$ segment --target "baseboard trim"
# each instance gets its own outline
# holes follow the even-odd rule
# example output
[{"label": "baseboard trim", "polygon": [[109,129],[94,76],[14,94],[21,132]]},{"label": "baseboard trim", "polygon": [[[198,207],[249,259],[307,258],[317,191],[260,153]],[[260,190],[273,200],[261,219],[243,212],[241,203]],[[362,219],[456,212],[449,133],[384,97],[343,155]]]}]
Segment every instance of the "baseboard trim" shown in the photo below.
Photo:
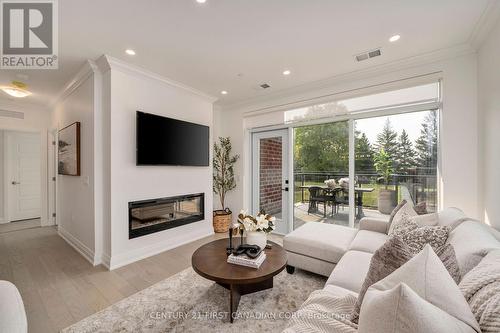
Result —
[{"label": "baseboard trim", "polygon": [[101,260],[101,264],[107,268],[109,270],[111,270],[110,267],[111,258],[110,255],[106,254],[103,253],[102,256]]},{"label": "baseboard trim", "polygon": [[104,254],[103,253],[102,264],[110,270],[113,270],[137,261],[157,254],[165,251],[173,249],[178,247],[198,240],[212,235],[214,234],[213,230],[206,230],[204,232],[185,240],[172,244],[172,240],[168,240],[164,242],[153,244],[153,245],[140,248],[113,256],[114,255],[109,256]]},{"label": "baseboard trim", "polygon": [[59,225],[58,229],[58,233],[61,238],[62,238],[88,261],[94,266],[95,266],[99,263],[96,263],[96,259],[93,251],[84,244],[79,240],[72,235]]}]

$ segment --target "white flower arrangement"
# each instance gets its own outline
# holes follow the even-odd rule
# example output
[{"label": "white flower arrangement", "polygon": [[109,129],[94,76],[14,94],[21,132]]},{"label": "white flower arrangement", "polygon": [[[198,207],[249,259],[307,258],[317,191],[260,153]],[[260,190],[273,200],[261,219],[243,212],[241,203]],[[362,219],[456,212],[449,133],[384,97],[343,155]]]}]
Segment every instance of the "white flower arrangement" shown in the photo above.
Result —
[{"label": "white flower arrangement", "polygon": [[349,186],[349,178],[340,178],[338,182],[340,186],[344,188],[348,188]]},{"label": "white flower arrangement", "polygon": [[269,233],[275,230],[275,217],[267,214],[259,214],[255,216],[249,215],[246,210],[241,210],[238,216],[238,222],[240,223],[240,227],[247,231],[259,231]]},{"label": "white flower arrangement", "polygon": [[337,184],[336,183],[335,179],[328,179],[324,181],[325,185],[329,188],[335,188]]}]

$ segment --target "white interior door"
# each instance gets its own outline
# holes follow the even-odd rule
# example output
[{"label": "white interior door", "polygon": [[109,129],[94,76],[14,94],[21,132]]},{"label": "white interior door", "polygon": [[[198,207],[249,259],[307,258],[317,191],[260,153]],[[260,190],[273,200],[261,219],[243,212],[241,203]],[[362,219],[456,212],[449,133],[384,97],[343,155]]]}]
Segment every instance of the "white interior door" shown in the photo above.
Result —
[{"label": "white interior door", "polygon": [[289,215],[288,205],[291,186],[288,179],[289,173],[289,151],[288,130],[278,130],[254,133],[252,140],[252,154],[253,158],[252,177],[252,213],[257,213],[261,211],[276,217],[277,223],[275,232],[281,234],[285,234],[289,232],[290,228],[288,219]]},{"label": "white interior door", "polygon": [[40,135],[37,133],[7,132],[7,166],[8,206],[8,211],[9,221],[15,221],[36,218],[40,217],[41,196],[40,147]]}]

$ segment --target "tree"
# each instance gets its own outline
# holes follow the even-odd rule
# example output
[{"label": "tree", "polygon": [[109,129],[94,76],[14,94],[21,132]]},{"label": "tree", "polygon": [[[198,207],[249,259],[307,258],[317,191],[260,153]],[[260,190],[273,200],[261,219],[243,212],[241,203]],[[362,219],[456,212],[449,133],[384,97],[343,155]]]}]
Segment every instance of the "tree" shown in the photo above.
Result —
[{"label": "tree", "polygon": [[295,133],[295,144],[294,148],[295,162],[295,170],[304,172],[311,171],[321,171],[346,172],[348,169],[349,158],[348,141],[348,126],[347,122],[338,122],[334,123],[330,123],[300,127],[296,128]]},{"label": "tree", "polygon": [[365,133],[361,133],[360,136],[358,131],[356,134],[355,163],[356,172],[367,172],[373,170],[374,166],[373,157],[373,150],[371,145]]},{"label": "tree", "polygon": [[399,137],[398,148],[396,158],[396,168],[398,173],[402,173],[406,174],[411,167],[412,169],[415,165],[415,157],[416,153],[413,147],[413,145],[410,139],[407,132],[403,129],[403,130]]},{"label": "tree", "polygon": [[393,129],[391,123],[389,119],[387,119],[384,126],[382,132],[377,135],[377,141],[375,147],[379,152],[382,148],[388,156],[394,161],[397,154],[398,147],[397,142],[397,133]]},{"label": "tree", "polygon": [[213,192],[218,195],[222,209],[225,210],[225,198],[227,193],[236,187],[236,184],[234,176],[234,165],[239,158],[239,155],[235,155],[231,156],[231,142],[229,137],[225,138],[219,136],[219,143],[214,143],[214,149],[213,166],[214,170],[213,177]]},{"label": "tree", "polygon": [[428,168],[433,174],[436,170],[437,158],[437,150],[438,132],[437,111],[429,111],[425,118],[422,124],[421,133],[417,140],[415,144],[416,156],[416,163],[418,167],[423,168]]},{"label": "tree", "polygon": [[375,168],[377,172],[382,178],[384,180],[385,188],[386,190],[388,187],[388,185],[391,174],[394,172],[393,165],[393,161],[391,157],[389,155],[384,149],[385,148],[380,148],[380,150],[376,153],[374,157],[375,161]]}]

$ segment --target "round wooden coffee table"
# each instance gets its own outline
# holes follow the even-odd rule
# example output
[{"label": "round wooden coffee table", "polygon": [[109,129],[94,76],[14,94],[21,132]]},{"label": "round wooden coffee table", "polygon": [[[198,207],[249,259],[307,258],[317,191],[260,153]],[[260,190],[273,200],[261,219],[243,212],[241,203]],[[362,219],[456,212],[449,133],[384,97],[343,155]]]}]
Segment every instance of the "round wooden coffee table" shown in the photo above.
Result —
[{"label": "round wooden coffee table", "polygon": [[270,241],[267,243],[272,245],[272,249],[265,249],[266,259],[258,269],[227,263],[226,247],[228,246],[228,238],[213,241],[202,246],[193,253],[192,260],[192,267],[198,274],[206,278],[215,282],[230,291],[229,308],[231,324],[237,309],[241,295],[247,294],[271,288],[273,287],[273,277],[279,273],[285,268],[287,261],[286,251],[279,245]]}]

